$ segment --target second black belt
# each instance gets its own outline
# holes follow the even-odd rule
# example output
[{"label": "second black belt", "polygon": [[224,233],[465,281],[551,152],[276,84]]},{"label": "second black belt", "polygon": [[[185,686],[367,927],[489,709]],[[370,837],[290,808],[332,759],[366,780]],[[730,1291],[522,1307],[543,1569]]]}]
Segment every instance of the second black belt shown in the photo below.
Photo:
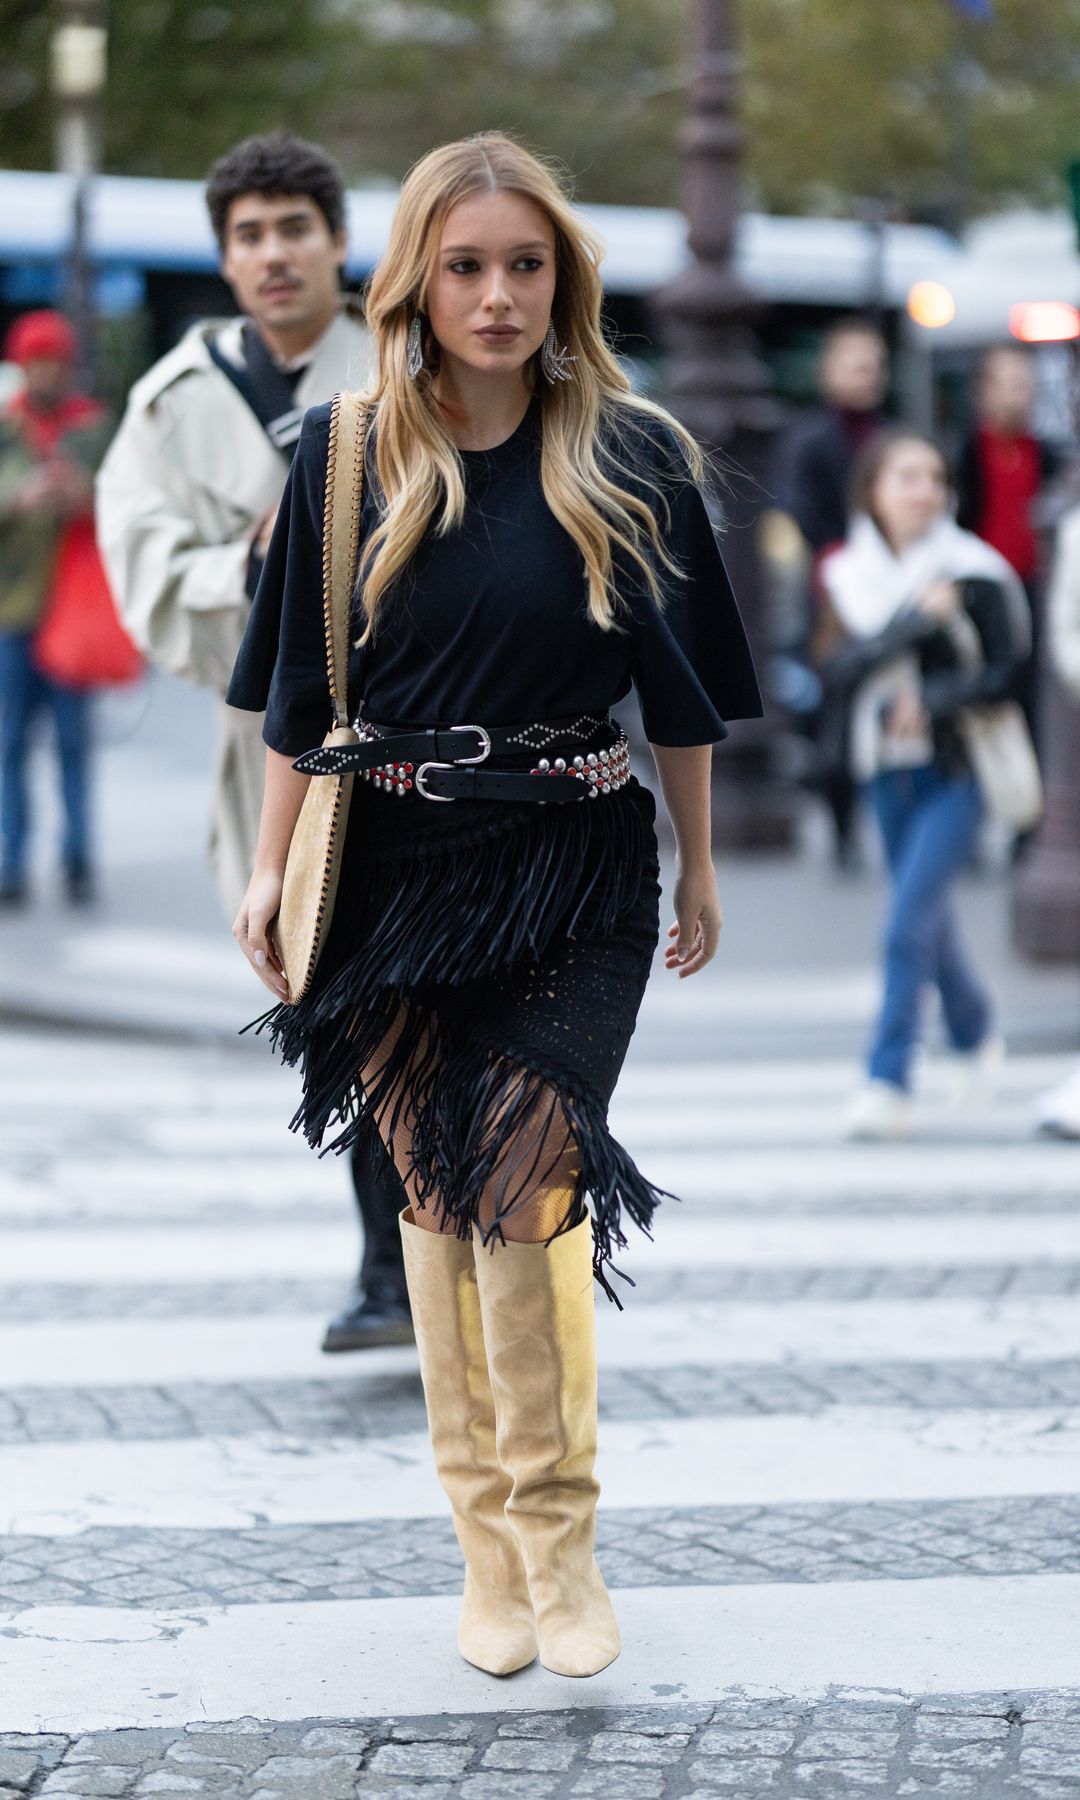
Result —
[{"label": "second black belt", "polygon": [[[325,745],[302,754],[293,765],[298,771],[310,775],[356,774],[402,796],[410,791],[427,800],[485,799],[511,801],[576,801],[594,793],[609,793],[624,785],[629,773],[628,751],[621,731],[604,713],[511,726],[464,725],[413,729],[364,723],[360,742],[343,745]],[[538,759],[531,769],[481,767],[491,756],[521,758],[530,754]]]}]

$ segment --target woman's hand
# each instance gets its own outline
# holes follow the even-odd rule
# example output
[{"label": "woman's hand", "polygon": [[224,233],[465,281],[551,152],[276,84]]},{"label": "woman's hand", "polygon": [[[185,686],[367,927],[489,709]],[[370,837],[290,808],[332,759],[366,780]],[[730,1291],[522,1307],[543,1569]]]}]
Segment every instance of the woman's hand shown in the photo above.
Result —
[{"label": "woman's hand", "polygon": [[256,867],[232,929],[239,946],[266,987],[280,999],[288,999],[288,989],[283,969],[271,936],[271,929],[280,907],[284,875],[277,869]]},{"label": "woman's hand", "polygon": [[666,968],[676,970],[680,979],[698,972],[715,956],[723,921],[715,873],[711,861],[681,870],[677,877],[674,896],[676,920],[669,928],[665,957]]},{"label": "woman's hand", "polygon": [[931,584],[917,600],[917,609],[930,619],[938,623],[946,623],[962,610],[962,595],[956,583],[943,579],[939,579]]},{"label": "woman's hand", "polygon": [[675,838],[677,855],[677,876],[674,894],[676,921],[669,929],[665,955],[665,967],[676,971],[680,978],[696,973],[715,955],[723,920],[711,856],[711,785],[712,745],[669,746],[651,745]]},{"label": "woman's hand", "polygon": [[276,504],[266,512],[257,524],[252,537],[252,548],[258,559],[265,560],[275,525],[279,508]]}]

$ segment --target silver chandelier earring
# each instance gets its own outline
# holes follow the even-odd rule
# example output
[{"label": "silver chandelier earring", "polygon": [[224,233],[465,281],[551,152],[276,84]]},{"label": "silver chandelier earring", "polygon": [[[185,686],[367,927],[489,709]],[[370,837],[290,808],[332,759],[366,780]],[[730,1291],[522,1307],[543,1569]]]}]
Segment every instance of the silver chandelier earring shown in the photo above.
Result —
[{"label": "silver chandelier earring", "polygon": [[549,383],[564,382],[574,379],[571,365],[577,360],[576,356],[570,354],[566,348],[559,349],[553,320],[550,321],[541,350],[541,366],[543,374]]},{"label": "silver chandelier earring", "polygon": [[407,334],[406,369],[409,379],[415,383],[423,368],[424,364],[421,318],[417,313],[412,320]]}]

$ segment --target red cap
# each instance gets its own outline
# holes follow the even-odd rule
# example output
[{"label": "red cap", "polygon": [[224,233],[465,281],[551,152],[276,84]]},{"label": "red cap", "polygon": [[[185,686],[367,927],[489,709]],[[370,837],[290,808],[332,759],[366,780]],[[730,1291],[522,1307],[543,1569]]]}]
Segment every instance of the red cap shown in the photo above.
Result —
[{"label": "red cap", "polygon": [[9,329],[4,344],[4,359],[22,366],[34,360],[54,360],[73,365],[77,359],[77,341],[72,327],[63,314],[53,310],[45,309],[26,313],[19,317]]}]

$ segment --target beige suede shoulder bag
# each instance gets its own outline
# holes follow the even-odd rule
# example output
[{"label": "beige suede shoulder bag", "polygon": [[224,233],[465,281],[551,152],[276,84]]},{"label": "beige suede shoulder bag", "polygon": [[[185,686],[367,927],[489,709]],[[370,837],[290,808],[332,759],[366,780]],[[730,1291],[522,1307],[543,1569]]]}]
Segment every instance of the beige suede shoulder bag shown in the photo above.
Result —
[{"label": "beige suede shoulder bag", "polygon": [[[330,747],[355,743],[359,738],[348,722],[348,666],[350,613],[357,566],[368,416],[358,395],[340,392],[333,401],[327,466],[323,542],[323,605],[328,679],[334,726],[323,742]],[[274,937],[288,987],[288,1003],[297,1004],[309,990],[332,917],[354,774],[312,776],[290,845]]]}]

